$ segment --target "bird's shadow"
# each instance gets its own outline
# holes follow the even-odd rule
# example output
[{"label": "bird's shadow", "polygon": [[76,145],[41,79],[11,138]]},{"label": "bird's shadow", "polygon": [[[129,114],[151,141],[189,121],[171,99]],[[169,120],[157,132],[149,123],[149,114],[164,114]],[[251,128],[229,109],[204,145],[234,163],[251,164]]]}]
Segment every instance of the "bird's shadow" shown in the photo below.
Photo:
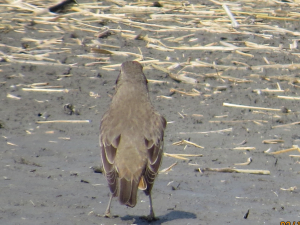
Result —
[{"label": "bird's shadow", "polygon": [[158,216],[158,220],[157,220],[150,222],[140,217],[136,216],[132,216],[128,215],[120,218],[124,221],[133,220],[135,224],[143,225],[152,223],[150,224],[153,225],[159,225],[165,222],[180,219],[195,219],[197,218],[196,214],[188,212],[176,210],[173,210],[166,214],[159,217]]}]

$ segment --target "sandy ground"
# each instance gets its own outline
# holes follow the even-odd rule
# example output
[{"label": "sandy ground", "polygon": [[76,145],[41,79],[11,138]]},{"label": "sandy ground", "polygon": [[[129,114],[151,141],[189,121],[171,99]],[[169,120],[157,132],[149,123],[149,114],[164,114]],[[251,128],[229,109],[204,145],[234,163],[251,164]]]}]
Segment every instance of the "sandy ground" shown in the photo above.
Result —
[{"label": "sandy ground", "polygon": [[[265,153],[291,148],[300,142],[299,125],[279,126],[299,121],[299,101],[282,99],[276,96],[299,96],[299,49],[289,47],[298,37],[299,19],[292,21],[249,18],[243,24],[264,24],[285,29],[280,32],[254,27],[251,34],[243,31],[243,26],[236,32],[214,32],[208,30],[158,32],[147,30],[149,37],[160,39],[190,35],[194,40],[183,38],[181,42],[164,42],[172,46],[191,46],[197,43],[202,46],[216,42],[225,41],[238,46],[247,41],[275,48],[246,50],[243,55],[233,50],[214,51],[210,50],[185,50],[161,51],[147,46],[146,40],[136,40],[122,36],[122,32],[111,32],[110,36],[98,38],[88,31],[51,23],[39,23],[37,18],[30,18],[32,12],[0,4],[1,15],[0,46],[0,95],[1,99],[0,116],[1,149],[0,154],[0,224],[7,225],[20,224],[24,225],[59,224],[149,224],[139,217],[149,213],[149,199],[140,191],[138,205],[133,209],[122,206],[115,200],[112,205],[112,212],[120,217],[109,219],[99,217],[104,213],[109,197],[109,191],[104,176],[93,171],[92,167],[101,166],[98,140],[100,119],[110,103],[119,69],[118,64],[128,60],[136,60],[137,56],[107,55],[93,53],[94,58],[81,56],[90,54],[90,48],[96,48],[93,41],[121,47],[118,51],[143,53],[144,61],[150,60],[167,61],[171,64],[187,62],[189,58],[194,62],[200,61],[221,66],[191,66],[184,69],[187,75],[197,79],[199,83],[193,85],[175,81],[166,73],[151,66],[151,62],[144,64],[144,71],[148,79],[164,81],[160,83],[149,82],[150,95],[154,105],[167,118],[168,124],[165,134],[165,153],[203,154],[203,157],[192,157],[188,160],[182,160],[171,157],[164,157],[161,169],[168,168],[172,163],[179,162],[167,173],[161,173],[157,178],[153,191],[154,210],[159,220],[151,224],[278,224],[282,221],[300,221],[299,192],[299,158],[288,156],[300,154],[296,151],[274,155]],[[88,23],[93,27],[130,30],[136,35],[140,33],[141,29],[125,23],[108,20],[102,22],[95,21]],[[264,170],[270,171],[270,175],[262,175],[243,173],[199,172],[198,168],[230,168]],[[258,5],[242,2],[240,7],[279,9],[294,12],[298,10],[293,4],[277,3]],[[36,92],[25,90],[35,83],[46,83],[56,89],[68,89],[68,92]],[[247,108],[225,107],[223,103],[278,109],[277,111]],[[38,123],[38,121],[52,121],[56,120],[90,120],[86,123]],[[190,96],[176,92],[169,92],[171,88],[191,92],[194,87],[201,93],[196,96]],[[28,58],[23,61],[22,56],[40,54],[50,52],[46,59]],[[204,149],[189,145],[171,145],[184,139],[200,145]],[[149,14],[142,15],[138,14],[134,21],[144,21],[149,18]],[[181,23],[173,23],[181,27],[192,26],[183,18]],[[204,7],[214,6],[213,2],[200,1]],[[251,157],[252,161],[249,165],[234,165],[246,161]],[[269,139],[279,139],[270,145],[262,142]],[[173,25],[170,21],[157,22],[153,24]],[[236,150],[237,147],[246,147],[251,150]],[[101,5],[116,6],[111,1]],[[47,45],[46,40],[53,40],[53,45]],[[37,43],[28,39],[45,40]],[[90,64],[104,60],[104,64]],[[278,91],[260,91],[269,88]],[[106,65],[116,65],[107,70]],[[63,23],[67,23],[68,19],[61,18]],[[183,64],[174,71],[184,68]],[[40,1],[40,8],[46,1]],[[80,1],[83,5],[89,1]],[[248,218],[244,218],[248,210]],[[48,15],[50,19],[56,16]]]}]

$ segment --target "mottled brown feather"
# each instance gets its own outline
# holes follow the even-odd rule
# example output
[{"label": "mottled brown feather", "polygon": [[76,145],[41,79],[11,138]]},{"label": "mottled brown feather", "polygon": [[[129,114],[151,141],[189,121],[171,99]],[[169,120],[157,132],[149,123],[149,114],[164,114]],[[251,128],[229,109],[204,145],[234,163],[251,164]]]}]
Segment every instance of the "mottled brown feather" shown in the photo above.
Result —
[{"label": "mottled brown feather", "polygon": [[142,71],[142,66],[136,62],[124,62],[121,67],[121,72],[118,77],[116,91],[109,109],[102,118],[100,128],[100,143],[102,160],[103,166],[110,190],[113,196],[118,196],[120,203],[132,207],[136,206],[137,198],[137,192],[139,185],[148,196],[151,191],[155,178],[162,160],[163,152],[163,142],[164,130],[166,126],[166,120],[158,113],[154,109],[150,101],[148,94],[147,81]]}]

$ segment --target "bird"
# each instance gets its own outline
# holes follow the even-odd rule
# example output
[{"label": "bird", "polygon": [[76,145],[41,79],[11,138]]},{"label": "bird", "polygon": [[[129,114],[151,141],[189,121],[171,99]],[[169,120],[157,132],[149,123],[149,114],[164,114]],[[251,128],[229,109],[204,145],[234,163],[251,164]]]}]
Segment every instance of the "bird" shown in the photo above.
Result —
[{"label": "bird", "polygon": [[113,217],[110,210],[113,197],[118,197],[119,203],[132,208],[136,206],[137,202],[137,192],[140,188],[149,197],[150,207],[150,215],[143,217],[149,221],[156,220],[155,214],[153,208],[151,193],[153,185],[162,161],[164,140],[164,132],[167,123],[165,118],[159,112],[155,110],[150,100],[148,88],[148,82],[144,74],[142,65],[136,61],[127,61],[122,63],[120,72],[116,82],[116,88],[110,106],[103,116],[100,125],[100,132],[99,139],[101,151],[102,166],[107,180],[110,191],[110,197],[104,217]]}]

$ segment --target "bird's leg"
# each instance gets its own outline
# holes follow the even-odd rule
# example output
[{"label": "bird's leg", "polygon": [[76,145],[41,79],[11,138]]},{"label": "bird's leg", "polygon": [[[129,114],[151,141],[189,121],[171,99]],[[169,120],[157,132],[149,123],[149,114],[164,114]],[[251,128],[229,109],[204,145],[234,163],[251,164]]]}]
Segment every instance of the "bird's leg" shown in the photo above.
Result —
[{"label": "bird's leg", "polygon": [[154,221],[159,219],[157,217],[156,219],[154,212],[152,202],[151,192],[149,193],[150,209],[150,214],[147,216],[141,217],[144,219],[148,221],[149,222]]},{"label": "bird's leg", "polygon": [[104,217],[109,218],[118,217],[114,215],[111,215],[110,210],[111,204],[113,197],[112,193],[111,195],[110,193],[110,197],[107,208],[105,212]]},{"label": "bird's leg", "polygon": [[150,211],[149,218],[153,218],[154,220],[155,216],[153,208],[152,202],[151,191],[149,194],[150,207]]}]

